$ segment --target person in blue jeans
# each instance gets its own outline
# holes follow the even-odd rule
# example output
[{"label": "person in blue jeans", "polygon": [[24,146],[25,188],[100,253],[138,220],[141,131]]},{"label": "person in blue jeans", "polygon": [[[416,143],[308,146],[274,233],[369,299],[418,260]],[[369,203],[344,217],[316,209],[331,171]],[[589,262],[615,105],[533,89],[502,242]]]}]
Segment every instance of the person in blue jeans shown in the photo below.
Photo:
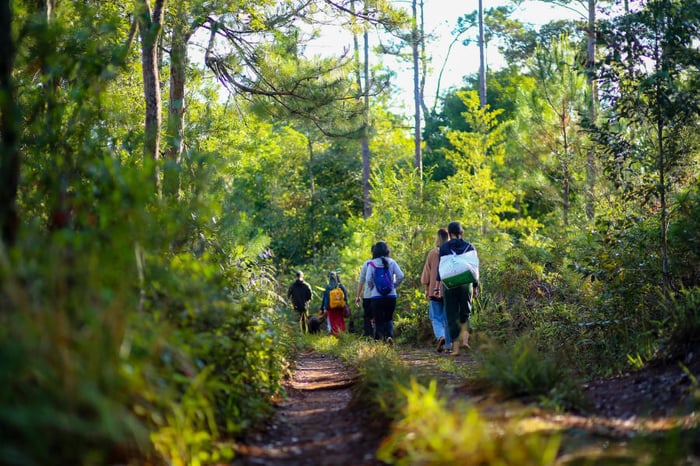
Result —
[{"label": "person in blue jeans", "polygon": [[[404,279],[404,274],[395,260],[389,257],[391,253],[386,242],[380,241],[373,246],[373,258],[368,264],[366,275],[365,286],[369,288],[372,312],[375,320],[375,340],[382,340],[393,346],[393,315],[396,307],[397,295],[396,289]],[[383,295],[378,286],[379,282],[379,274],[383,274],[388,269],[391,282],[389,291]]]},{"label": "person in blue jeans", "polygon": [[425,295],[429,305],[429,316],[437,343],[437,352],[451,352],[452,346],[452,341],[448,332],[441,287],[437,280],[439,260],[439,249],[441,245],[448,241],[448,232],[446,228],[441,228],[437,231],[436,240],[436,247],[430,250],[427,254],[421,276],[421,282],[425,287]]}]

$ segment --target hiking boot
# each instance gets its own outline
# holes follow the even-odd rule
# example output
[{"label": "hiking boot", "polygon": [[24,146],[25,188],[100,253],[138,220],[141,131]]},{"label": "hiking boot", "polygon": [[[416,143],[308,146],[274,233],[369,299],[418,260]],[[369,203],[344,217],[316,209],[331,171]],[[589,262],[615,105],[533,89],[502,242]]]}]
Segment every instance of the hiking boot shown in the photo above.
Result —
[{"label": "hiking boot", "polygon": [[443,352],[445,344],[445,339],[444,337],[440,337],[438,341],[438,344],[436,350],[439,353]]},{"label": "hiking boot", "polygon": [[388,337],[386,341],[388,345],[393,347],[394,343],[393,339],[392,337]]}]

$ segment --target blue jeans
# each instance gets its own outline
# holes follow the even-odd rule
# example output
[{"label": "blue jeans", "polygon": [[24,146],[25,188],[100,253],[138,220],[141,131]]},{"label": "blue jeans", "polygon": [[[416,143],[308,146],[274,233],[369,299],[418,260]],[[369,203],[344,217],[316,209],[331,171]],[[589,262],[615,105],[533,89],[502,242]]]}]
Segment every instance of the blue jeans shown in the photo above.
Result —
[{"label": "blue jeans", "polygon": [[451,340],[449,332],[447,329],[447,324],[444,306],[442,301],[434,300],[429,300],[429,317],[431,321],[434,334],[436,339],[445,338],[445,344],[449,349],[451,346]]}]

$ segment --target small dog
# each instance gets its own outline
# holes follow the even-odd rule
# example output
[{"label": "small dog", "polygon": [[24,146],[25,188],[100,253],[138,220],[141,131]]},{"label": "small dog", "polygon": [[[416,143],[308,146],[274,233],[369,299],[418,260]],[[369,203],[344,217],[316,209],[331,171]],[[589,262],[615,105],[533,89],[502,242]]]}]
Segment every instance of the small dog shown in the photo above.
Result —
[{"label": "small dog", "polygon": [[308,325],[309,333],[315,334],[320,333],[321,325],[321,320],[316,316],[313,315],[308,318]]}]

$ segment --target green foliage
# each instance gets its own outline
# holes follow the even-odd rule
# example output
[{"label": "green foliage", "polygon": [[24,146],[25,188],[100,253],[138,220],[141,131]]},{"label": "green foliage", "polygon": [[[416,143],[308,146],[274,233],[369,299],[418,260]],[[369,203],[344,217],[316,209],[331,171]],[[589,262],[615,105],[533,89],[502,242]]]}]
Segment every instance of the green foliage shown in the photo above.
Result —
[{"label": "green foliage", "polygon": [[[400,464],[437,460],[466,465],[475,458],[518,464],[541,464],[557,451],[552,439],[495,435],[470,407],[449,415],[434,388],[415,384],[394,350],[344,334],[340,339],[299,337],[283,296],[293,267],[303,268],[316,293],[311,309],[317,308],[328,270],[339,269],[352,295],[358,270],[376,241],[385,240],[405,273],[395,320],[398,340],[419,344],[432,338],[419,276],[437,228],[459,219],[482,258],[482,291],[474,326],[495,346],[482,353],[485,378],[510,395],[539,397],[541,403],[558,407],[574,402],[565,378],[574,372],[591,376],[661,357],[680,357],[698,344],[698,196],[696,191],[697,153],[697,9],[693,1],[651,2],[601,28],[605,57],[599,77],[605,108],[599,127],[586,134],[578,130],[584,76],[576,73],[577,45],[551,40],[533,56],[530,76],[513,67],[489,74],[489,105],[482,109],[474,92],[450,91],[440,112],[430,115],[425,135],[427,179],[418,179],[412,164],[412,138],[403,130],[404,121],[375,102],[370,135],[373,215],[362,219],[362,194],[356,101],[352,81],[343,65],[319,77],[318,70],[341,65],[334,60],[303,60],[294,24],[267,31],[275,3],[225,2],[232,15],[218,15],[222,27],[243,17],[262,38],[257,55],[225,48],[226,57],[209,57],[220,77],[241,78],[245,62],[270,75],[247,73],[243,82],[261,90],[295,90],[294,98],[250,102],[235,96],[223,103],[219,85],[193,61],[187,71],[186,148],[181,161],[158,161],[177,173],[178,191],[158,198],[154,173],[162,168],[143,158],[143,88],[138,47],[128,47],[130,3],[58,2],[50,17],[36,4],[14,2],[17,57],[13,71],[21,120],[20,236],[14,249],[0,249],[0,464],[212,464],[230,461],[232,454],[220,441],[254,427],[268,414],[297,345],[311,345],[342,356],[364,374],[355,396],[403,423],[385,447],[387,458]],[[581,212],[584,149],[591,135],[600,144],[597,156],[607,177],[597,182],[596,224],[588,226]],[[533,46],[534,35],[503,17],[499,24],[511,33],[509,57],[523,61]],[[192,28],[211,13],[209,4],[184,2]],[[660,273],[671,279],[668,296],[660,294]],[[561,209],[571,201],[570,229]],[[668,247],[667,269],[659,243]]]},{"label": "green foliage", "polygon": [[404,289],[401,293],[401,312],[395,314],[394,319],[394,328],[395,340],[402,343],[415,344],[427,343],[432,344],[434,339],[432,325],[429,319],[429,314],[428,303],[425,297],[424,289],[420,284],[416,284],[409,289]]},{"label": "green foliage", "polygon": [[[424,156],[424,165],[432,180],[438,181],[443,180],[454,174],[454,167],[451,161],[445,157],[445,150],[450,148],[450,143],[447,137],[448,131],[473,131],[474,129],[464,115],[467,109],[462,96],[464,92],[477,92],[479,87],[478,76],[467,76],[468,87],[462,89],[450,90],[442,99],[441,108],[426,115],[424,138],[426,145]],[[500,112],[500,121],[509,123],[517,109],[516,100],[520,93],[530,91],[534,86],[534,80],[520,72],[517,68],[511,67],[487,73],[487,103],[490,109]],[[522,177],[523,173],[519,169],[515,174],[516,164],[507,166],[513,171],[509,179]],[[513,154],[520,151],[520,147],[512,147]]]},{"label": "green foliage", "polygon": [[[692,1],[650,1],[637,11],[602,24],[602,35],[605,39],[605,60],[598,74],[602,98],[609,103],[608,118],[601,119],[592,133],[604,157],[603,161],[607,176],[621,194],[640,203],[646,203],[655,206],[657,225],[657,242],[660,246],[659,275],[667,299],[673,284],[669,264],[674,261],[669,252],[668,231],[674,193],[685,186],[697,171],[697,158],[688,155],[697,153],[698,141],[695,135],[699,116],[698,81],[687,77],[696,75],[698,70],[695,44],[700,36],[697,7]],[[634,37],[634,47],[630,46],[630,37]],[[650,66],[639,66],[642,62]]]},{"label": "green foliage", "polygon": [[521,336],[505,344],[493,344],[480,346],[480,351],[475,354],[480,363],[480,378],[488,382],[489,386],[495,387],[506,397],[515,396],[540,397],[556,404],[571,403],[574,385],[561,362],[552,351],[542,351],[538,349],[539,341],[530,336]]},{"label": "green foliage", "polygon": [[[130,283],[124,281],[121,286],[105,281],[91,252],[76,247],[69,251],[57,241],[37,255],[26,254],[27,260],[20,268],[6,256],[1,256],[0,273],[3,283],[0,299],[3,309],[0,351],[3,355],[0,373],[2,388],[0,399],[3,429],[0,435],[0,463],[11,465],[49,464],[53,463],[95,465],[111,461],[110,452],[116,448],[148,452],[148,431],[129,408],[131,391],[120,351],[120,344],[128,330],[128,314],[124,312],[130,305],[125,291]],[[67,267],[65,261],[70,257],[77,265]]]},{"label": "green foliage", "polygon": [[[118,53],[126,31],[117,24],[113,30],[98,22],[87,4],[83,9],[56,10],[56,20],[48,26],[39,22],[27,28],[29,46],[44,40],[38,59],[53,64],[45,68],[46,74],[26,75],[27,50],[21,50],[22,110],[31,124],[26,126],[20,206],[25,222],[17,248],[3,252],[1,301],[3,310],[3,384],[1,402],[5,428],[0,436],[0,461],[4,464],[99,464],[167,461],[171,464],[213,464],[231,458],[232,453],[221,444],[222,436],[237,435],[270,412],[269,398],[279,393],[293,346],[277,309],[275,269],[269,262],[268,239],[251,226],[243,209],[222,209],[227,187],[220,150],[246,138],[244,131],[222,133],[222,105],[192,106],[194,116],[203,116],[192,129],[191,146],[182,167],[179,203],[156,199],[152,167],[143,164],[137,127],[141,110],[138,74],[120,74],[115,81],[109,52]],[[106,6],[97,16],[105,20],[119,15]],[[66,27],[67,11],[74,15],[75,28]],[[205,96],[212,89],[202,86],[197,90]]]},{"label": "green foliage", "polygon": [[402,387],[401,393],[406,399],[406,406],[391,433],[378,450],[378,458],[386,463],[400,465],[427,464],[450,464],[473,465],[492,464],[547,465],[554,463],[559,449],[560,436],[534,433],[523,434],[516,421],[502,429],[495,429],[479,413],[476,408],[463,403],[448,407],[445,399],[439,398],[435,381],[426,387],[412,381],[410,385]]},{"label": "green foliage", "polygon": [[[111,247],[124,250],[114,229],[115,240],[96,248],[85,242],[87,233],[56,235],[54,248],[34,257],[27,251],[10,263],[7,258],[3,267],[4,346],[1,351],[8,354],[3,397],[8,427],[0,438],[4,464],[45,464],[53,460],[73,464],[105,464],[115,448],[133,455],[169,457],[175,464],[209,464],[231,455],[217,446],[220,436],[235,434],[252,425],[269,411],[269,398],[279,392],[293,342],[279,332],[284,328],[273,306],[277,298],[270,292],[271,272],[256,262],[257,249],[221,260],[212,244],[194,245],[203,250],[197,257],[187,253],[174,254],[162,265],[163,255],[145,254],[141,263],[141,299],[131,291],[140,287],[133,252],[115,257]],[[42,430],[52,434],[41,437],[34,434]],[[34,384],[34,390],[27,392],[25,383]]]},{"label": "green foliage", "polygon": [[[447,135],[454,148],[446,153],[448,158],[454,162],[456,173],[445,181],[445,188],[441,193],[440,204],[451,206],[452,219],[460,219],[465,229],[465,238],[473,242],[477,239],[483,244],[495,251],[507,249],[513,241],[514,237],[530,236],[536,232],[540,226],[538,222],[532,219],[518,215],[517,205],[518,192],[496,183],[498,173],[506,161],[503,127],[497,120],[499,112],[480,107],[477,94],[473,91],[459,94],[468,109],[464,114],[473,129],[469,132],[451,131]],[[484,250],[479,248],[477,241],[477,250]]]},{"label": "green foliage", "polygon": [[534,433],[524,434],[516,418],[504,428],[495,429],[493,424],[481,416],[475,408],[460,402],[448,408],[446,399],[440,396],[436,382],[410,372],[394,350],[385,345],[354,338],[349,335],[341,334],[339,338],[332,337],[310,338],[310,344],[314,349],[340,357],[360,371],[360,377],[354,391],[354,402],[362,406],[375,405],[385,417],[396,420],[392,431],[382,444],[377,458],[389,464],[492,464],[499,461],[509,464],[552,464],[559,448],[560,436]]},{"label": "green foliage", "polygon": [[[589,104],[586,79],[581,70],[581,61],[576,49],[567,36],[562,36],[546,46],[536,47],[529,65],[535,85],[532,89],[519,92],[517,112],[512,124],[516,127],[514,135],[521,150],[514,153],[516,159],[533,170],[520,180],[529,190],[528,201],[534,204],[528,211],[546,213],[551,205],[557,206],[561,213],[556,216],[544,217],[540,220],[554,221],[561,217],[561,223],[568,224],[576,213],[583,211],[583,186],[586,176],[586,141],[580,127],[581,116]],[[543,198],[543,194],[550,193],[556,196]],[[534,189],[540,196],[532,196]]]},{"label": "green foliage", "polygon": [[668,358],[681,357],[697,348],[700,343],[700,291],[696,289],[683,289],[672,297],[671,301],[665,308],[666,316],[659,324],[659,333],[661,350],[663,355]]},{"label": "green foliage", "polygon": [[698,282],[700,259],[700,239],[698,235],[700,228],[700,192],[696,187],[692,187],[688,190],[679,192],[676,196],[674,204],[674,214],[669,226],[669,239],[670,253],[675,259],[672,263],[673,275],[686,286],[696,286]]}]

